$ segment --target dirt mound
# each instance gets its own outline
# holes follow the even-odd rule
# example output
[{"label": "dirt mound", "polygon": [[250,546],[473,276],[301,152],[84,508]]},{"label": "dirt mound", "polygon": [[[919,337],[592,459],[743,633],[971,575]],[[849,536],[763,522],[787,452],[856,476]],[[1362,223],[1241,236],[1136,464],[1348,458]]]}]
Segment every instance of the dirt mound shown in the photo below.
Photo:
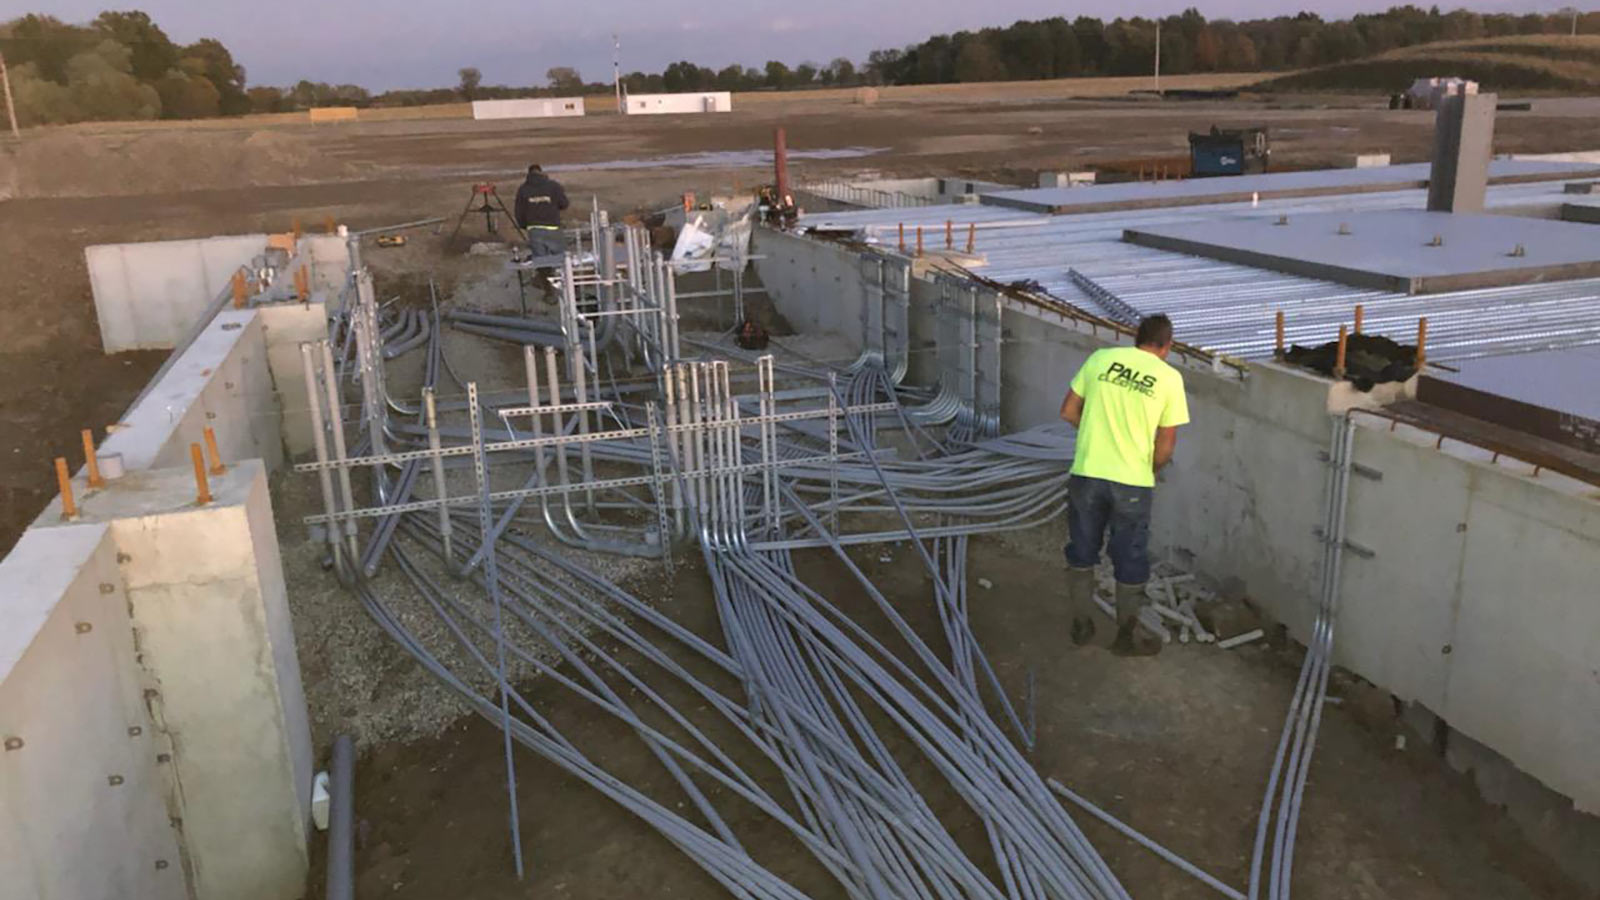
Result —
[{"label": "dirt mound", "polygon": [[67,128],[30,130],[19,144],[0,150],[0,199],[129,195],[232,187],[292,185],[348,178],[355,174],[353,165],[322,153],[309,138],[287,131],[160,130],[145,129],[115,132]]}]

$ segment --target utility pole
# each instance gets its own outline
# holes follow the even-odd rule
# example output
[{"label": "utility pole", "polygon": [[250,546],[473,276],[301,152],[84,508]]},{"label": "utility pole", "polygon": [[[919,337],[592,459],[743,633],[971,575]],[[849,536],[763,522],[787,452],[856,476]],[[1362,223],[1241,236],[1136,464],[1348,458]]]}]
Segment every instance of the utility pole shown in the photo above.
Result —
[{"label": "utility pole", "polygon": [[623,101],[620,77],[620,39],[615,32],[613,36],[614,48],[614,86],[617,109],[618,114],[625,112]]},{"label": "utility pole", "polygon": [[3,86],[3,92],[7,110],[11,132],[14,138],[20,140],[20,134],[7,70],[2,52],[0,52],[0,86]]},{"label": "utility pole", "polygon": [[1158,18],[1155,23],[1155,42],[1154,65],[1154,88],[1158,96],[1161,96],[1160,77],[1161,35],[1161,22]]}]

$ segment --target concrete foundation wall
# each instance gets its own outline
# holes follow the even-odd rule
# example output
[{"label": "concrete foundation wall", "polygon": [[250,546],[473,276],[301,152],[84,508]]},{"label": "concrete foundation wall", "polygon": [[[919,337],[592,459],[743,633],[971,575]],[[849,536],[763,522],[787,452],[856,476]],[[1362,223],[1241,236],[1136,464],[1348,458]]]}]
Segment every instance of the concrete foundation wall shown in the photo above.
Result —
[{"label": "concrete foundation wall", "polygon": [[201,239],[90,246],[84,249],[104,348],[108,354],[135,349],[165,349],[175,347],[205,309],[230,284],[234,273],[266,250],[266,235],[255,234]]},{"label": "concrete foundation wall", "polygon": [[[1386,423],[1367,420],[1357,436],[1356,460],[1383,475],[1381,481],[1353,478],[1348,527],[1349,539],[1376,551],[1376,558],[1348,555],[1344,570],[1340,662],[1439,715],[1455,730],[1496,751],[1555,790],[1574,799],[1579,810],[1600,814],[1600,769],[1594,753],[1600,739],[1600,593],[1594,585],[1600,570],[1600,506],[1591,488],[1579,493],[1531,476],[1531,469],[1439,452],[1433,436],[1405,430],[1390,432]],[[1427,485],[1426,490],[1397,490],[1396,485]]]},{"label": "concrete foundation wall", "polygon": [[925,177],[900,179],[876,179],[852,182],[857,187],[907,195],[934,200],[950,200],[966,195],[1005,190],[1015,190],[1017,186],[960,178]]},{"label": "concrete foundation wall", "polygon": [[[73,484],[81,513],[75,523],[62,522],[59,500],[42,513],[0,568],[0,735],[22,741],[15,752],[0,752],[0,884],[30,886],[22,896],[55,898],[174,897],[292,900],[304,892],[312,767],[310,736],[266,480],[267,469],[310,443],[309,424],[297,412],[284,427],[281,408],[305,409],[298,343],[324,335],[324,311],[319,303],[271,306],[221,312],[112,430],[99,452],[122,454],[127,475],[91,492],[80,475]],[[206,426],[214,428],[227,473],[211,477],[212,503],[197,507],[189,445],[202,442]]]},{"label": "concrete foundation wall", "polygon": [[299,243],[299,258],[308,265],[312,294],[327,294],[327,302],[334,302],[346,285],[350,270],[350,260],[347,239],[334,234],[306,234],[301,237]]},{"label": "concrete foundation wall", "polygon": [[[1389,432],[1386,424],[1360,428],[1354,448],[1357,465],[1383,474],[1381,481],[1352,477],[1348,539],[1377,553],[1372,559],[1346,552],[1336,652],[1337,662],[1397,695],[1437,711],[1452,727],[1572,800],[1580,811],[1600,812],[1600,772],[1593,750],[1600,741],[1600,591],[1600,504],[1595,496],[1510,460],[1436,450],[1437,436]],[[1321,545],[1313,531],[1323,523],[1326,465],[1319,460],[1331,440],[1329,381],[1271,364],[1252,366],[1246,378],[1229,369],[1184,368],[1193,423],[1181,430],[1176,456],[1157,491],[1153,548],[1201,572],[1230,594],[1248,597],[1305,641],[1312,623],[1321,575]],[[1008,299],[1003,307],[1002,424],[1009,431],[1056,420],[1069,380],[1090,353],[1119,337]],[[760,230],[757,235],[758,270],[778,310],[800,331],[830,331],[861,347],[859,252],[844,246]],[[911,383],[926,384],[935,336],[931,283],[914,278],[911,293]]]},{"label": "concrete foundation wall", "polygon": [[313,449],[312,425],[306,401],[305,376],[299,344],[324,339],[327,334],[326,311],[322,303],[268,305],[257,309],[262,326],[267,366],[276,400],[276,409],[280,417],[282,444],[288,455],[294,457]]},{"label": "concrete foundation wall", "polygon": [[117,568],[117,546],[104,523],[29,530],[0,565],[0,617],[8,626],[0,638],[0,823],[0,882],[5,896],[35,900],[182,900],[188,893],[178,836],[169,819],[171,767],[160,759],[172,746],[154,727],[146,706],[128,614],[128,600]]},{"label": "concrete foundation wall", "polygon": [[865,286],[858,253],[840,245],[816,241],[764,229],[756,229],[752,242],[752,255],[766,257],[754,263],[768,294],[779,312],[797,332],[834,334],[853,338],[859,351],[863,334],[862,301]]},{"label": "concrete foundation wall", "polygon": [[213,427],[224,460],[259,458],[275,469],[283,462],[284,439],[269,361],[266,322],[282,320],[294,314],[251,310],[228,310],[220,313],[184,354],[116,426],[101,448],[103,453],[122,453],[126,469],[181,466],[189,461],[189,444],[202,442],[204,427]]},{"label": "concrete foundation wall", "polygon": [[[65,522],[57,498],[0,566],[0,600],[9,627],[0,661],[0,731],[24,742],[0,758],[6,802],[0,821],[0,839],[17,851],[0,860],[28,882],[54,887],[44,897],[178,897],[295,900],[303,895],[307,866],[312,766],[310,733],[263,463],[246,459],[209,478],[212,501],[198,505],[192,467],[131,471],[94,492],[77,480],[78,518]],[[84,866],[84,851],[105,857],[101,866]]]},{"label": "concrete foundation wall", "polygon": [[[91,246],[84,249],[105,353],[137,349],[170,349],[187,336],[205,310],[230,286],[234,273],[242,266],[251,266],[267,249],[268,237],[265,233],[200,239]],[[350,266],[346,239],[333,234],[303,234],[296,243],[295,257],[280,274],[269,298],[290,299],[293,272],[305,266],[313,293],[336,299],[346,284]]]},{"label": "concrete foundation wall", "polygon": [[213,480],[214,503],[175,509],[168,506],[192,480],[184,470],[152,471],[136,495],[121,499],[111,524],[143,663],[160,689],[155,711],[158,725],[174,742],[172,766],[182,787],[184,841],[194,865],[197,896],[204,898],[242,896],[275,900],[294,900],[304,892],[312,769],[309,728],[263,465],[249,459]]}]

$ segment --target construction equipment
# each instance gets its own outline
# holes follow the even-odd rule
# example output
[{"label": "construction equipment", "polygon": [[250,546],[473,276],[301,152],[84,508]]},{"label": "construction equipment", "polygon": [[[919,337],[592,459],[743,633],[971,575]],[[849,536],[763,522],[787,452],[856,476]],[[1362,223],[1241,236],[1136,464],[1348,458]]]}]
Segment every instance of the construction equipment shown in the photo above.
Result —
[{"label": "construction equipment", "polygon": [[1208,133],[1189,133],[1191,177],[1207,177],[1265,173],[1268,169],[1270,150],[1267,128],[1218,129],[1214,124]]},{"label": "construction equipment", "polygon": [[502,215],[510,225],[513,232],[520,237],[522,232],[514,217],[498,195],[496,187],[493,183],[478,183],[473,185],[472,192],[465,207],[460,215],[447,243],[453,243],[469,215],[476,214],[483,214],[486,231],[491,235],[498,235],[498,219]]},{"label": "construction equipment", "polygon": [[776,186],[763,186],[758,190],[757,200],[761,222],[784,229],[795,224],[799,216],[799,210],[792,194],[780,194]]},{"label": "construction equipment", "polygon": [[799,218],[799,211],[790,188],[788,168],[786,130],[780,127],[774,130],[774,181],[772,185],[760,187],[757,193],[757,202],[761,221],[778,228],[792,227]]}]

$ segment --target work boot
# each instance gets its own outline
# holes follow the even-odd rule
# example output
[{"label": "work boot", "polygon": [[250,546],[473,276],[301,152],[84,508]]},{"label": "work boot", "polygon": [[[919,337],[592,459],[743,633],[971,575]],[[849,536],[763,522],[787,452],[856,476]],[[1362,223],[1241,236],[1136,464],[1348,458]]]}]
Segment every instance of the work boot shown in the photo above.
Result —
[{"label": "work boot", "polygon": [[1118,656],[1152,656],[1161,652],[1164,644],[1159,637],[1141,629],[1138,624],[1139,613],[1147,604],[1145,585],[1127,585],[1119,582],[1116,586],[1117,633],[1110,650]]},{"label": "work boot", "polygon": [[1095,572],[1091,569],[1069,567],[1066,576],[1068,613],[1071,617],[1070,636],[1073,645],[1080,647],[1089,645],[1093,640],[1097,631],[1095,617],[1099,613],[1093,599],[1096,586]]}]

